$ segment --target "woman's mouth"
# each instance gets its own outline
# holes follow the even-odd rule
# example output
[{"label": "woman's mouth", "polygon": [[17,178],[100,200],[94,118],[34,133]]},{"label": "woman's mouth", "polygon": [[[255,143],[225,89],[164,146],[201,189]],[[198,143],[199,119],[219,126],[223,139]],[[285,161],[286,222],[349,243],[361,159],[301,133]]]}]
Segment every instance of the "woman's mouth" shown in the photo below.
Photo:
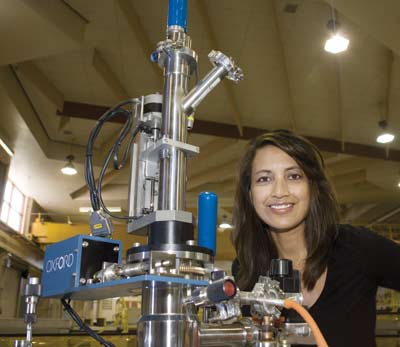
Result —
[{"label": "woman's mouth", "polygon": [[280,204],[271,204],[267,206],[274,212],[277,213],[286,213],[290,211],[293,208],[294,204],[295,203],[282,203]]}]

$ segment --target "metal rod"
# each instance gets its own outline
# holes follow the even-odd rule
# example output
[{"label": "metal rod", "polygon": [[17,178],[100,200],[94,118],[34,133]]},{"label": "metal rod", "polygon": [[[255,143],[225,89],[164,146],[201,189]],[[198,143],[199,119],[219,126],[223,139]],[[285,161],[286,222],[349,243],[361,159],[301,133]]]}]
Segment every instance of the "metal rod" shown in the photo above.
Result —
[{"label": "metal rod", "polygon": [[197,84],[195,88],[191,90],[189,94],[184,98],[182,103],[182,107],[185,113],[189,115],[193,113],[195,109],[200,103],[228,73],[228,72],[224,66],[216,66]]}]

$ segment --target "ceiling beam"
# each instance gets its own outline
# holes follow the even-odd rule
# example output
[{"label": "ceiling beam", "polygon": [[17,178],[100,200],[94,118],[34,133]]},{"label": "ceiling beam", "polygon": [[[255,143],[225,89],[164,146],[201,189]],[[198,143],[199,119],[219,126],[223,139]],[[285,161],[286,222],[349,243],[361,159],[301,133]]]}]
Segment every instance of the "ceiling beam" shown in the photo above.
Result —
[{"label": "ceiling beam", "polygon": [[[103,187],[112,182],[115,178],[119,176],[121,172],[121,170],[111,170],[104,175],[102,182],[102,187]],[[85,185],[74,191],[70,193],[70,197],[75,200],[87,194],[88,192],[88,187],[85,183]],[[97,186],[98,182],[98,177],[95,181],[95,185]]]},{"label": "ceiling beam", "polygon": [[331,177],[331,181],[335,188],[351,185],[361,182],[367,181],[366,180],[366,171],[365,169],[361,169],[353,172],[348,173],[340,175],[333,176]]},{"label": "ceiling beam", "polygon": [[203,170],[204,168],[204,163],[208,160],[214,155],[220,152],[225,149],[234,147],[238,142],[237,140],[224,138],[220,137],[200,148],[200,154],[192,158],[188,161],[188,176],[190,177]]},{"label": "ceiling beam", "polygon": [[143,54],[147,60],[149,65],[158,81],[161,83],[163,82],[162,73],[161,69],[158,66],[158,64],[150,62],[150,55],[155,49],[151,43],[149,37],[142,24],[141,19],[132,5],[131,0],[117,0],[117,4],[118,3],[123,15],[129,26],[132,32],[138,41]]},{"label": "ceiling beam", "polygon": [[[335,153],[340,153],[377,159],[385,159],[393,161],[400,161],[400,150],[392,149],[387,157],[385,148],[376,146],[347,142],[343,150],[341,141],[316,137],[304,136],[311,142],[320,149],[318,150]],[[197,119],[191,132],[194,133],[228,138],[241,139],[251,139],[269,131],[266,129],[247,127],[243,127],[243,136],[241,137],[236,126],[229,124],[206,121]],[[58,115],[97,120],[108,108],[102,106],[78,103],[69,101],[65,101],[63,111],[57,113]],[[125,117],[117,117],[112,121],[120,123],[125,121]]]},{"label": "ceiling beam", "polygon": [[[12,1],[1,1],[2,25],[3,30],[0,34],[0,39],[2,43],[2,53],[0,57],[0,65],[2,66],[49,56],[62,54],[68,51],[80,49],[84,42],[84,36],[87,22],[62,1],[58,0],[10,0]],[[12,31],[11,36],[8,31]]]},{"label": "ceiling beam", "polygon": [[189,191],[195,188],[203,185],[209,183],[224,181],[231,178],[235,177],[237,173],[238,161],[236,158],[228,163],[222,165],[218,167],[208,169],[204,172],[192,177],[188,179],[187,188]]},{"label": "ceiling beam", "polygon": [[400,213],[400,208],[399,206],[394,209],[386,213],[382,216],[376,219],[369,224],[374,224],[381,223],[386,220],[395,215]]},{"label": "ceiling beam", "polygon": [[385,191],[382,189],[375,187],[371,185],[369,188],[365,187],[354,189],[348,189],[347,187],[343,187],[337,190],[337,196],[339,203],[343,204],[352,203],[377,203],[375,204],[384,203],[396,199],[396,194]]},{"label": "ceiling beam", "polygon": [[19,0],[22,2],[38,15],[51,24],[71,39],[79,43],[83,42],[85,29],[87,22],[67,5],[61,1],[48,0],[43,1],[31,0]]},{"label": "ceiling beam", "polygon": [[214,154],[224,149],[237,143],[237,141],[238,140],[219,137],[203,146],[201,148],[199,155],[194,158],[205,159]]},{"label": "ceiling beam", "polygon": [[129,95],[109,65],[98,50],[99,49],[94,49],[92,63],[93,67],[108,87],[113,94],[117,100],[125,100],[129,98]]},{"label": "ceiling beam", "polygon": [[342,222],[349,223],[353,223],[360,217],[370,211],[378,205],[375,203],[369,203],[367,204],[360,204],[351,206],[345,213],[341,219]]},{"label": "ceiling beam", "polygon": [[[46,129],[32,103],[17,74],[12,66],[2,66],[0,69],[0,83],[15,108],[17,117],[21,117],[21,119],[26,125],[47,158],[59,160],[64,160],[67,155],[71,154],[75,156],[75,161],[80,162],[84,161],[85,154],[83,150],[84,147],[76,144],[68,144],[52,140],[47,133]],[[94,152],[99,153],[96,149]]]},{"label": "ceiling beam", "polygon": [[[202,0],[193,1],[203,22],[203,27],[207,38],[210,44],[210,46],[216,49],[219,47],[214,30],[212,28],[212,24],[210,20],[206,6],[206,2]],[[226,93],[228,99],[233,109],[233,117],[239,133],[241,137],[243,133],[242,117],[241,117],[239,105],[233,91],[232,84],[230,83],[222,83],[223,86]]]},{"label": "ceiling beam", "polygon": [[54,104],[58,111],[63,109],[64,103],[64,96],[58,89],[47,77],[44,73],[39,70],[35,64],[31,60],[26,62],[20,63],[15,66],[15,72],[20,73],[32,83],[33,83],[38,90],[49,100]]}]

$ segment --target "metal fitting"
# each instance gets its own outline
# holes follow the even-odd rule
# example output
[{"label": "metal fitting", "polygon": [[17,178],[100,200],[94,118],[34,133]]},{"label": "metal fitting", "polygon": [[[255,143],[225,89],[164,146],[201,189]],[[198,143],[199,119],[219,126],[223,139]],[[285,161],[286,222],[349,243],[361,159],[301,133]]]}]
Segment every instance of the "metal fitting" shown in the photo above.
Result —
[{"label": "metal fitting", "polygon": [[209,54],[208,56],[210,61],[213,65],[214,66],[220,66],[224,67],[227,72],[226,78],[227,78],[237,83],[242,80],[243,80],[244,76],[243,71],[239,67],[235,65],[233,59],[227,56],[221,52],[214,50],[212,50]]}]

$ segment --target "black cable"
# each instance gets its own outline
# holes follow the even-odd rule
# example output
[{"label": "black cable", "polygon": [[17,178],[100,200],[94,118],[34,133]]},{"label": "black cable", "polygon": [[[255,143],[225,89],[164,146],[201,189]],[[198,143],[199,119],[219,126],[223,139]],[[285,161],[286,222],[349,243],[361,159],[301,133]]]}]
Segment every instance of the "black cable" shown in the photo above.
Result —
[{"label": "black cable", "polygon": [[[98,211],[102,207],[105,212],[114,218],[127,220],[134,219],[128,216],[124,217],[113,215],[106,207],[101,196],[101,186],[102,180],[112,155],[114,155],[114,169],[118,170],[124,167],[128,159],[129,152],[132,146],[133,141],[138,133],[142,128],[140,123],[137,124],[134,130],[126,148],[121,161],[119,161],[118,156],[119,150],[126,137],[130,134],[134,119],[132,113],[122,108],[124,106],[128,104],[136,104],[135,100],[127,100],[116,105],[104,113],[99,119],[89,135],[86,152],[85,169],[85,179],[89,189],[91,203],[93,211]],[[94,143],[103,125],[111,119],[119,115],[124,115],[127,119],[117,138],[116,142],[109,151],[101,169],[97,185],[94,177],[93,164],[93,151]]]},{"label": "black cable", "polygon": [[[102,181],[112,155],[115,151],[115,146],[110,149],[107,155],[98,178],[97,191],[100,204],[104,211],[113,218],[124,220],[131,220],[136,218],[127,216],[119,216],[115,215],[107,209],[103,200],[101,192],[102,187]],[[125,164],[127,159],[127,155],[137,134],[142,130],[142,124],[138,123],[133,132],[131,138],[125,151],[124,158],[121,163],[118,164],[118,167],[122,168]],[[114,168],[115,166],[115,160],[114,162]]]},{"label": "black cable", "polygon": [[87,147],[85,165],[85,177],[87,184],[89,188],[91,201],[93,210],[96,211],[100,209],[99,201],[97,195],[96,187],[93,170],[92,155],[93,157],[93,146],[96,139],[101,129],[105,122],[111,119],[117,115],[124,112],[127,117],[132,116],[128,111],[121,109],[118,104],[117,106],[109,110],[101,116],[95,126],[92,130],[89,136]]},{"label": "black cable", "polygon": [[65,311],[66,311],[79,327],[81,331],[82,330],[102,345],[106,347],[115,347],[115,345],[105,340],[88,326],[82,320],[78,314],[70,305],[70,299],[68,299],[68,303],[63,297],[61,301]]}]

